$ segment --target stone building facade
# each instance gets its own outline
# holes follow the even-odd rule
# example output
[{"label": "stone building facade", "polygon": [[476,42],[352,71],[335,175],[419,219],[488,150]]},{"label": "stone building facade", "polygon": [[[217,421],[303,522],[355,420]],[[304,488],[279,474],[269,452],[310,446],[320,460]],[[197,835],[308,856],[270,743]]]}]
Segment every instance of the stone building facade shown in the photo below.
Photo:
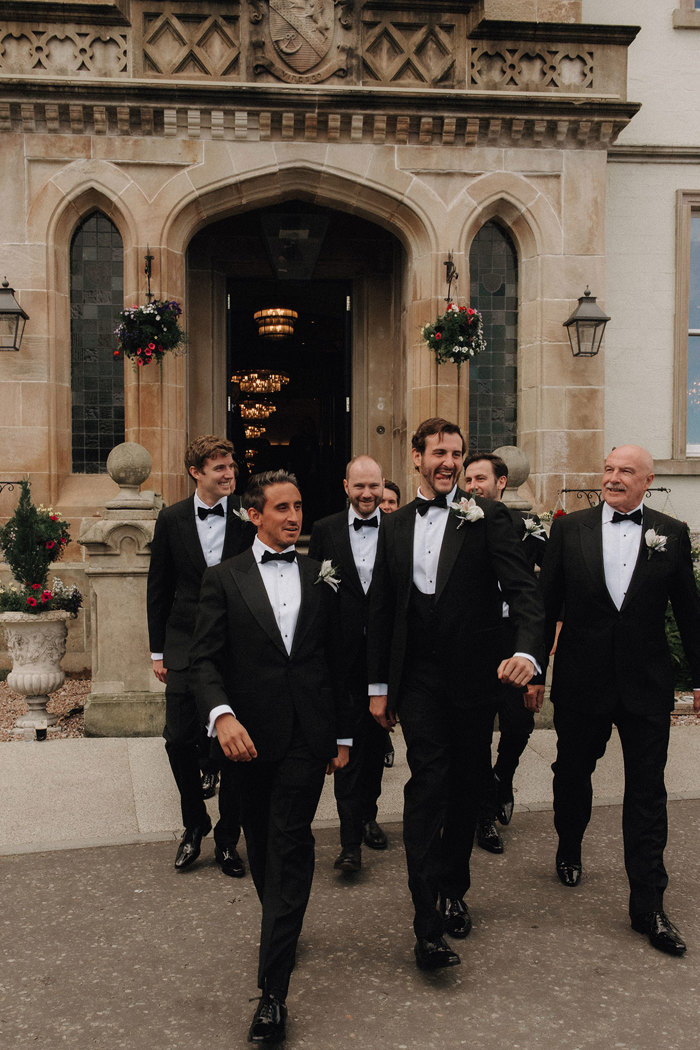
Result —
[{"label": "stone building facade", "polygon": [[[100,441],[131,440],[146,446],[154,463],[149,485],[171,503],[188,492],[181,462],[186,440],[201,432],[232,432],[231,372],[249,366],[284,367],[298,388],[288,431],[270,421],[266,456],[293,451],[301,462],[310,441],[326,447],[325,469],[336,472],[346,455],[367,451],[411,494],[408,445],[416,423],[434,413],[458,419],[479,442],[518,443],[532,464],[526,495],[539,509],[556,506],[562,489],[596,486],[606,440],[606,357],[573,358],[563,324],[587,285],[607,310],[606,194],[611,150],[639,109],[639,98],[628,99],[628,52],[639,32],[635,26],[585,21],[586,0],[93,0],[5,0],[0,17],[0,174],[4,204],[0,230],[1,266],[29,318],[20,353],[0,355],[1,477],[31,475],[35,498],[60,508],[79,528],[116,490],[102,470]],[[119,306],[146,302],[145,258],[150,255],[152,293],[182,303],[188,352],[144,369],[112,360],[111,331],[104,321]],[[421,327],[444,308],[448,252],[459,276],[451,291],[456,301],[485,306],[495,359],[465,368],[437,364],[422,342]],[[299,313],[297,341],[262,353],[251,315],[263,306],[291,306]],[[81,552],[76,548],[70,570],[79,577]],[[12,511],[4,493],[0,515]]]}]

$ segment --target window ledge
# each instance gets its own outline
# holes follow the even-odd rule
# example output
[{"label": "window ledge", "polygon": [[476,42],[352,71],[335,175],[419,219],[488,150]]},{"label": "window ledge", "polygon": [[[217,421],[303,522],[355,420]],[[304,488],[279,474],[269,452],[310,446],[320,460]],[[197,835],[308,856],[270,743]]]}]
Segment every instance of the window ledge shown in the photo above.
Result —
[{"label": "window ledge", "polygon": [[700,457],[696,458],[680,459],[654,459],[654,471],[655,475],[673,475],[680,476],[687,475],[691,476],[696,475],[700,475]]},{"label": "window ledge", "polygon": [[680,9],[673,10],[673,29],[700,29],[700,10]]}]

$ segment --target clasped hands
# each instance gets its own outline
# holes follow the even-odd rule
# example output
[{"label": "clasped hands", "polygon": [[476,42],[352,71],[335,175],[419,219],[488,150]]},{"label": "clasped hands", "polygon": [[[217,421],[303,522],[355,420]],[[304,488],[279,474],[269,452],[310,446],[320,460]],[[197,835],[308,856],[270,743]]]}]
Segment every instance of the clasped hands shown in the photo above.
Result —
[{"label": "clasped hands", "polygon": [[[252,740],[243,724],[237,720],[232,713],[227,712],[218,716],[215,723],[218,741],[225,756],[235,762],[248,762],[256,758],[258,753]],[[326,774],[330,774],[346,766],[349,760],[349,747],[345,745],[338,745],[338,754],[327,763]]]}]

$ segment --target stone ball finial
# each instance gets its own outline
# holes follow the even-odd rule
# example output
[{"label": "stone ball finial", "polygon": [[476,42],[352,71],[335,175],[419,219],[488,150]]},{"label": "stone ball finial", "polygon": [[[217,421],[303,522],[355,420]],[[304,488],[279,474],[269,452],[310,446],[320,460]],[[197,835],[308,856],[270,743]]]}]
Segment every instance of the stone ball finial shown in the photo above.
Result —
[{"label": "stone ball finial", "polygon": [[125,442],[116,446],[111,450],[106,463],[107,471],[111,477],[122,489],[126,488],[132,491],[137,488],[149,477],[152,467],[152,461],[149,452],[142,446],[133,442]]}]

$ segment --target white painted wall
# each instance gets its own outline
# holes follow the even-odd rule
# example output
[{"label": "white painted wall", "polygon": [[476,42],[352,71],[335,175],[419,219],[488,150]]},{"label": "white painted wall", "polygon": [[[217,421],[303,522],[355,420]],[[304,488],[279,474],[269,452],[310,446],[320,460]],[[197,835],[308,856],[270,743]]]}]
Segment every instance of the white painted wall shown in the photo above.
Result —
[{"label": "white painted wall", "polygon": [[[605,438],[607,448],[628,441],[647,447],[657,459],[670,459],[673,397],[676,190],[700,190],[700,163],[696,157],[657,162],[646,159],[623,163],[612,158],[608,166],[606,213],[607,282],[601,304],[611,316],[605,339]],[[583,0],[583,22],[642,26],[629,51],[628,98],[643,105],[615,145],[696,147],[700,157],[700,30],[673,29],[672,14],[681,0]],[[700,476],[658,475],[655,484],[671,487],[669,511],[700,528]],[[666,497],[654,496],[653,504],[661,509]]]}]

